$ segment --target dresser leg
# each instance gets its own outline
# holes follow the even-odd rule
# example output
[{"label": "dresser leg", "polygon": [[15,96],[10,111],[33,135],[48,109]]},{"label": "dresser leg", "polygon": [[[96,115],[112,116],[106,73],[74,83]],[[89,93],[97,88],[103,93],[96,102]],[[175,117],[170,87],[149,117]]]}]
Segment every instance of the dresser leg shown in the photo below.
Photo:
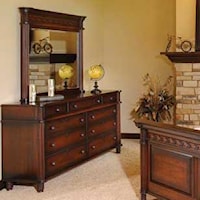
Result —
[{"label": "dresser leg", "polygon": [[116,148],[116,153],[121,153],[121,148],[122,144],[118,144]]},{"label": "dresser leg", "polygon": [[5,187],[6,189],[6,185],[5,182],[1,180],[0,183],[0,190],[4,189]]},{"label": "dresser leg", "polygon": [[8,190],[12,190],[13,188],[13,183],[11,182],[6,182],[6,189]]},{"label": "dresser leg", "polygon": [[146,200],[146,194],[141,194],[141,200]]},{"label": "dresser leg", "polygon": [[38,193],[39,192],[43,192],[44,190],[44,182],[43,181],[35,185],[35,187]]}]

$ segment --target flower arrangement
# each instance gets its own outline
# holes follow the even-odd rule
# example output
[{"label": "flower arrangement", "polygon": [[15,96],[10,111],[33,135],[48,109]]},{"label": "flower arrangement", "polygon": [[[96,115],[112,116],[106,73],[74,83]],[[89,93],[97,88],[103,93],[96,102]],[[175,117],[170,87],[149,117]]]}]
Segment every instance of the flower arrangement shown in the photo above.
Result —
[{"label": "flower arrangement", "polygon": [[160,79],[157,77],[152,78],[148,73],[144,77],[144,84],[147,88],[147,93],[142,96],[137,103],[135,109],[134,107],[130,114],[131,115],[131,119],[142,118],[149,119],[147,120],[160,121],[167,120],[168,122],[172,118],[170,110],[175,104],[176,102],[174,95],[170,94],[172,90],[172,76],[169,76],[166,81],[163,85],[160,83]]}]

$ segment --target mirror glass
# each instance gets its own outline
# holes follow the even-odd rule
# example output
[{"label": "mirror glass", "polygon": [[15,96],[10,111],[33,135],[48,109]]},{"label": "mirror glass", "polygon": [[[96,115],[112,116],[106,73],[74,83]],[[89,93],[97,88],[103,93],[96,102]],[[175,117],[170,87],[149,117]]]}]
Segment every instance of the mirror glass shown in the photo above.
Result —
[{"label": "mirror glass", "polygon": [[[30,39],[29,62],[29,84],[35,84],[37,93],[44,93],[48,91],[48,79],[55,79],[55,91],[62,91],[66,86],[66,80],[67,82],[67,89],[79,88],[77,75],[78,71],[77,65],[78,55],[78,32],[63,31],[44,29],[32,28],[30,34]],[[69,78],[65,79],[59,75],[59,69],[64,66],[72,67],[71,68],[73,71],[73,75]]]}]

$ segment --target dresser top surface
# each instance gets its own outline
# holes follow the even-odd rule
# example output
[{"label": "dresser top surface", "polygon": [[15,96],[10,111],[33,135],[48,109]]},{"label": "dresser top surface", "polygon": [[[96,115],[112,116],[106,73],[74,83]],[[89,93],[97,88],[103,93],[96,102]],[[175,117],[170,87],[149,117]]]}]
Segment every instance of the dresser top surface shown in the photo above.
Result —
[{"label": "dresser top surface", "polygon": [[13,102],[0,105],[3,106],[9,105],[10,107],[11,105],[16,106],[20,105],[21,106],[39,106],[41,107],[47,105],[62,103],[66,103],[68,102],[80,100],[84,98],[84,99],[88,98],[97,97],[97,98],[103,95],[121,92],[117,90],[105,90],[98,94],[93,94],[89,91],[84,92],[79,94],[71,95],[67,96],[67,95],[63,98],[65,99],[59,100],[43,101],[37,101],[33,103],[29,103]]}]

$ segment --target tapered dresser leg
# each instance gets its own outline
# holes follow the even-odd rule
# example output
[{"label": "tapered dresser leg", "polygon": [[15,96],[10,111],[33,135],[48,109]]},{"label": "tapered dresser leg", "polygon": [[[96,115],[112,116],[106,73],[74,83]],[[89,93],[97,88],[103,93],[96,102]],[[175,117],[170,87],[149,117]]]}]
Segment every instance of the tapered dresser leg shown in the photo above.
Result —
[{"label": "tapered dresser leg", "polygon": [[41,182],[37,184],[36,183],[35,187],[38,193],[39,192],[43,192],[44,190],[44,182]]},{"label": "tapered dresser leg", "polygon": [[141,196],[141,200],[146,200],[146,192],[144,195],[142,192]]},{"label": "tapered dresser leg", "polygon": [[13,183],[11,182],[6,182],[6,189],[8,190],[12,190],[13,188]]}]

